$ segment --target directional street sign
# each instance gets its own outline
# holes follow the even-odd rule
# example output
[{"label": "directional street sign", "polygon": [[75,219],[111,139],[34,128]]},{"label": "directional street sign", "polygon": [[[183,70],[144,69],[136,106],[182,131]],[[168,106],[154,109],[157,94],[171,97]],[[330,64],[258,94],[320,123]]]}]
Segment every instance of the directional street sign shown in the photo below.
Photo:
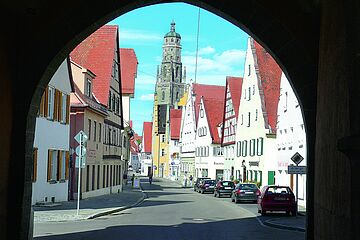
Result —
[{"label": "directional street sign", "polygon": [[81,157],[85,155],[86,154],[86,150],[85,146],[80,145],[78,146],[77,146],[75,151],[76,153],[76,155]]},{"label": "directional street sign", "polygon": [[88,137],[85,133],[84,131],[80,130],[79,132],[74,138],[80,145],[84,144],[88,139]]},{"label": "directional street sign", "polygon": [[297,165],[304,159],[297,151],[291,158],[292,161]]},{"label": "directional street sign", "polygon": [[85,168],[86,164],[86,156],[81,156],[83,157],[76,156],[76,160],[75,164],[76,168],[79,168],[79,163],[80,161],[80,166],[81,168]]},{"label": "directional street sign", "polygon": [[306,166],[299,166],[289,165],[288,168],[288,174],[306,174]]}]

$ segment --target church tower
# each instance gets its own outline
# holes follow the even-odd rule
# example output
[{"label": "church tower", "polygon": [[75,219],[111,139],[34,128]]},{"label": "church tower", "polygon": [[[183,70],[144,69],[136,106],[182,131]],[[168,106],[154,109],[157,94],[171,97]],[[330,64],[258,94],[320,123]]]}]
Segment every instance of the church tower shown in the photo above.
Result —
[{"label": "church tower", "polygon": [[183,95],[186,75],[186,70],[183,71],[181,59],[181,38],[180,34],[175,32],[175,24],[174,20],[171,24],[170,30],[164,37],[163,48],[162,61],[160,71],[158,70],[157,74],[156,93],[158,97],[158,104],[164,104],[168,105],[172,108],[177,107],[177,103]]},{"label": "church tower", "polygon": [[173,21],[170,26],[170,30],[164,37],[162,59],[161,65],[157,69],[157,76],[155,88],[153,123],[153,135],[152,152],[154,176],[163,177],[168,176],[170,155],[169,157],[170,126],[170,109],[178,108],[178,102],[182,97],[184,93],[186,77],[186,71],[185,66],[183,70],[181,59],[181,35],[175,31],[175,22]]}]

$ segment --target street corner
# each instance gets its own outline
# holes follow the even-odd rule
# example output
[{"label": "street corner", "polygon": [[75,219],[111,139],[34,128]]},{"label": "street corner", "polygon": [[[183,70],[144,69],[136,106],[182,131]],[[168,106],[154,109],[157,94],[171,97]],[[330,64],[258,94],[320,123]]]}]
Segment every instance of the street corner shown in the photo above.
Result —
[{"label": "street corner", "polygon": [[305,217],[300,215],[299,215],[295,217],[293,216],[289,217],[267,216],[258,216],[257,219],[262,225],[274,228],[292,231],[304,232],[306,231],[305,224]]}]

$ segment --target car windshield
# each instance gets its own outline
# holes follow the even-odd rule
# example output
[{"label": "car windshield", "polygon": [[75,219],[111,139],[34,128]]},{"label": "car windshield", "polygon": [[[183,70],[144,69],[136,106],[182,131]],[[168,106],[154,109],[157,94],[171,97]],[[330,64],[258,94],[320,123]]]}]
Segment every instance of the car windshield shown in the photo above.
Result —
[{"label": "car windshield", "polygon": [[254,184],[239,184],[239,188],[243,190],[256,190],[257,188],[258,187]]},{"label": "car windshield", "polygon": [[233,187],[234,185],[234,183],[230,181],[226,182],[222,182],[223,187],[224,186],[228,186]]},{"label": "car windshield", "polygon": [[287,187],[281,187],[275,186],[273,187],[269,187],[267,191],[267,194],[287,194],[291,193],[290,189]]},{"label": "car windshield", "polygon": [[214,180],[205,180],[204,184],[215,185],[216,181]]}]

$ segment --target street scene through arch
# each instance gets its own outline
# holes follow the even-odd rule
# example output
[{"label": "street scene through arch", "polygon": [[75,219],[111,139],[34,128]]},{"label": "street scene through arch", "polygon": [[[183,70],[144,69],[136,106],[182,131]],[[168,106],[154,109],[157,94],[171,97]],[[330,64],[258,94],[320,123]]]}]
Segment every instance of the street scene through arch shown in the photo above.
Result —
[{"label": "street scene through arch", "polygon": [[[263,230],[259,236],[266,236],[270,239],[279,239],[294,235],[295,239],[303,239],[305,228],[306,198],[306,172],[301,172],[299,188],[295,186],[295,174],[288,173],[288,166],[292,164],[291,157],[297,152],[306,158],[306,139],[301,107],[285,75],[270,54],[251,37],[244,34],[243,49],[229,43],[229,49],[219,52],[212,45],[203,45],[200,37],[200,48],[195,51],[183,51],[185,43],[191,43],[178,29],[179,23],[173,19],[171,21],[163,20],[163,25],[168,28],[163,37],[157,44],[161,52],[156,60],[154,69],[141,69],[142,62],[136,47],[128,47],[126,41],[122,39],[122,26],[114,21],[101,27],[75,48],[54,75],[43,95],[36,127],[34,149],[34,169],[33,198],[36,239],[53,239],[49,236],[45,237],[44,230],[50,228],[51,222],[64,221],[67,228],[74,219],[81,227],[81,221],[87,218],[94,219],[120,211],[115,199],[123,199],[125,205],[139,205],[139,209],[133,208],[134,220],[146,215],[161,214],[160,203],[151,203],[153,197],[163,198],[167,195],[192,195],[184,198],[164,198],[171,204],[179,205],[193,202],[217,209],[218,204],[229,204],[229,209],[219,211],[231,211],[238,214],[223,215],[218,222],[211,213],[204,217],[201,211],[192,213],[182,224],[200,221],[203,227],[230,224],[256,225]],[[287,214],[297,215],[293,208],[264,210],[261,204],[249,203],[234,206],[231,202],[241,201],[241,194],[251,195],[250,191],[242,188],[245,183],[258,189],[252,193],[257,201],[267,185],[280,185],[288,188],[274,190],[279,191],[279,201],[283,201],[296,191],[299,214],[295,220]],[[51,128],[67,135],[57,139],[65,145],[57,148],[43,145],[50,143],[44,134]],[[88,138],[85,157],[81,158],[76,150],[78,143],[73,139],[79,131],[84,131]],[[233,183],[234,189],[217,203],[212,194],[221,197],[221,192],[215,190],[223,183]],[[147,79],[152,80],[150,93],[145,91],[139,96],[136,89]],[[72,228],[67,234],[55,233],[53,237],[74,238],[82,235]],[[147,115],[148,119],[134,119],[146,111],[139,107],[151,103],[151,113]],[[73,201],[80,198],[80,214],[73,215]],[[101,236],[101,231],[94,231],[88,226],[85,234]],[[296,232],[282,233],[278,229],[285,225]],[[79,191],[77,167],[80,163],[82,176]],[[209,182],[201,182],[202,177],[215,181],[214,189]],[[138,211],[142,206],[149,206],[149,213]],[[191,190],[213,193],[205,196],[197,194]],[[213,69],[221,74],[209,77]],[[174,192],[164,192],[165,188],[175,188]],[[207,76],[201,77],[201,70],[209,72]],[[191,72],[197,64],[200,72]],[[273,230],[266,229],[263,225],[274,226]],[[214,235],[223,236],[228,229]],[[58,82],[67,76],[66,84]],[[121,227],[113,233],[122,234]],[[191,77],[197,75],[198,80],[194,82]],[[306,166],[306,159],[299,165]],[[148,182],[149,177],[153,178],[153,183]],[[203,15],[211,14],[202,10]],[[144,199],[144,191],[149,198]],[[199,9],[193,7],[195,14]],[[280,214],[278,210],[284,211],[284,215]],[[167,194],[162,195],[159,190]]]}]

